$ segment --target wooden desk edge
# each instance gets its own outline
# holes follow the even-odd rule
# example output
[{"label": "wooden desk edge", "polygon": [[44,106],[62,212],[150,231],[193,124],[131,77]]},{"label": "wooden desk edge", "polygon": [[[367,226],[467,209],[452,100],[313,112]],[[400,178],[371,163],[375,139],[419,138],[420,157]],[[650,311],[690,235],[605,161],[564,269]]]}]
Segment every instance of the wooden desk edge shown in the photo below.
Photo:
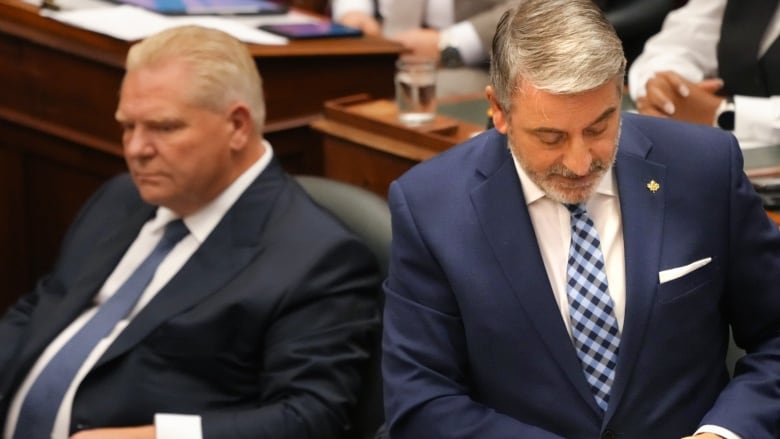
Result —
[{"label": "wooden desk edge", "polygon": [[322,133],[336,137],[361,145],[372,145],[372,149],[403,158],[416,161],[422,161],[432,157],[440,152],[437,151],[403,142],[387,136],[359,129],[342,123],[320,118],[311,123],[312,128]]}]

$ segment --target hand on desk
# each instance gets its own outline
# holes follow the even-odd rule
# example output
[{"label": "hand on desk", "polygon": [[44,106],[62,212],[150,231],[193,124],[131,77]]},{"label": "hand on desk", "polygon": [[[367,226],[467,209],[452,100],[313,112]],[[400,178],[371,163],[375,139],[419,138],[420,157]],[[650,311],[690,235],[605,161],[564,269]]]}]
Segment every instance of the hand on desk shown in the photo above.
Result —
[{"label": "hand on desk", "polygon": [[338,22],[344,25],[356,28],[361,29],[365,35],[372,36],[377,36],[381,34],[381,24],[372,16],[362,12],[347,12],[337,19]]},{"label": "hand on desk", "polygon": [[[388,37],[391,40],[401,43],[407,53],[412,55],[433,58],[438,60],[439,56],[439,31],[434,29],[416,28],[402,31]],[[372,16],[363,12],[352,11],[339,16],[336,21],[345,25],[361,29],[365,35],[374,36],[380,35],[382,31],[380,23]]]},{"label": "hand on desk", "polygon": [[417,28],[398,32],[397,34],[389,36],[390,39],[401,43],[407,53],[415,56],[419,56],[438,60],[440,56],[439,42],[440,34],[438,30],[430,29]]},{"label": "hand on desk", "polygon": [[117,428],[104,428],[88,430],[83,430],[70,437],[70,439],[155,439],[155,429],[154,425],[147,425],[149,426]]},{"label": "hand on desk", "polygon": [[671,118],[684,121],[708,125],[713,125],[717,108],[724,98],[715,94],[724,85],[720,79],[706,79],[697,83],[689,81],[674,72],[667,71],[658,73],[646,83],[646,95],[638,99],[636,103],[637,109],[640,114]]}]

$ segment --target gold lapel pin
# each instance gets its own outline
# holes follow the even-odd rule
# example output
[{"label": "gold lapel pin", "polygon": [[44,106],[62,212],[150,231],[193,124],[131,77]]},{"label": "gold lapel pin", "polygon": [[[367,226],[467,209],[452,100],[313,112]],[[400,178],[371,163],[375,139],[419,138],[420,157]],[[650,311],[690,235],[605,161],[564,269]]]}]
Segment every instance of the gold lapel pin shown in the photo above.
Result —
[{"label": "gold lapel pin", "polygon": [[654,180],[652,180],[648,182],[646,187],[653,193],[655,193],[660,189],[660,185]]}]

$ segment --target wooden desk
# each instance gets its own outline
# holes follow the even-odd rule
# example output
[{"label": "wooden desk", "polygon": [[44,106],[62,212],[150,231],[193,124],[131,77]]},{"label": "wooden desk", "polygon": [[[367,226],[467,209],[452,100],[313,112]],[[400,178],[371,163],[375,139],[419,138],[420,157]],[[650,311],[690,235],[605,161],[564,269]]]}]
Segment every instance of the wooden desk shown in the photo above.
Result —
[{"label": "wooden desk", "polygon": [[323,173],[327,177],[361,186],[385,197],[390,183],[415,164],[427,159],[483,130],[484,126],[447,116],[440,113],[433,123],[411,128],[402,126],[398,121],[398,112],[394,101],[387,99],[375,99],[363,93],[326,102],[323,117],[313,122],[312,127],[323,135]]},{"label": "wooden desk", "polygon": [[[0,183],[5,189],[0,197],[0,277],[4,280],[0,293],[0,311],[21,293],[28,291],[39,276],[49,270],[65,229],[87,197],[109,177],[124,170],[118,126],[114,120],[125,56],[130,44],[110,37],[75,28],[39,15],[37,8],[17,0],[0,0]],[[341,96],[364,92],[377,96],[392,97],[394,64],[401,49],[399,45],[382,39],[366,38],[338,40],[295,41],[285,46],[249,45],[263,78],[268,111],[266,133],[283,165],[289,172],[322,174],[320,139],[309,127],[309,123],[319,117],[325,101]]]}]

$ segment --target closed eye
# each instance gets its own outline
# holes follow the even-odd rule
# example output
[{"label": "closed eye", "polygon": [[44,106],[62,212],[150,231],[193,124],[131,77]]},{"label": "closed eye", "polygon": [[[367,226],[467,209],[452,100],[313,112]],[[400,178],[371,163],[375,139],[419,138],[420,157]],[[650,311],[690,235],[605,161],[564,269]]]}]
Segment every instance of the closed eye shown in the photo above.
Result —
[{"label": "closed eye", "polygon": [[584,134],[587,136],[594,137],[598,136],[602,134],[606,131],[607,127],[607,126],[606,122],[602,122],[600,123],[586,128]]},{"label": "closed eye", "polygon": [[609,126],[610,118],[618,111],[614,108],[610,108],[600,115],[594,122],[584,129],[583,133],[585,136],[596,137],[602,134],[606,131]]},{"label": "closed eye", "polygon": [[182,121],[174,120],[163,120],[165,121],[153,122],[149,123],[149,128],[154,131],[165,133],[172,132],[181,129],[186,125]]},{"label": "closed eye", "polygon": [[536,137],[545,145],[553,146],[557,145],[561,143],[565,140],[565,133],[560,132],[556,131],[544,131],[540,130],[535,132]]},{"label": "closed eye", "polygon": [[120,122],[120,126],[122,130],[122,131],[127,132],[131,131],[135,128],[135,124],[131,122]]}]

